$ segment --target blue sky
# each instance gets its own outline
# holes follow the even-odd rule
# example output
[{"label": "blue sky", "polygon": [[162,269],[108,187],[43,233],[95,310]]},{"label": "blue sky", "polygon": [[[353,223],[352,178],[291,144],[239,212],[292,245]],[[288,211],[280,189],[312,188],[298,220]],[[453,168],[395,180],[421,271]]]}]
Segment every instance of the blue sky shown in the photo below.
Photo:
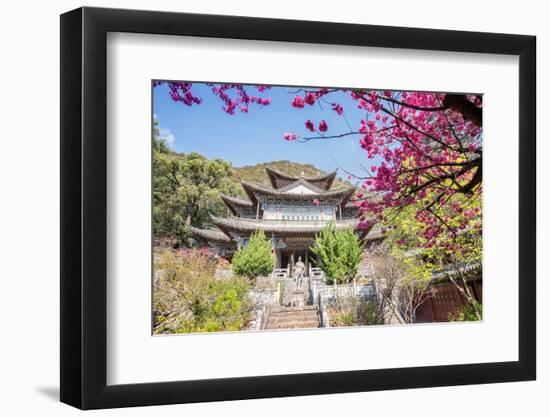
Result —
[{"label": "blue sky", "polygon": [[[248,87],[254,94],[272,98],[272,103],[267,106],[251,105],[249,113],[236,112],[234,116],[223,112],[221,100],[212,93],[208,86],[196,82],[193,86],[193,93],[204,100],[201,104],[190,107],[172,100],[168,94],[168,86],[162,85],[155,87],[153,93],[153,111],[159,121],[162,135],[168,138],[172,149],[179,152],[197,152],[209,158],[221,158],[229,161],[236,167],[278,160],[289,160],[294,162],[309,163],[325,171],[338,170],[339,176],[348,177],[342,168],[362,176],[365,167],[369,167],[372,163],[359,145],[360,135],[352,135],[341,138],[313,140],[306,143],[288,142],[283,139],[284,132],[294,132],[301,137],[314,135],[306,129],[304,123],[309,118],[316,124],[323,119],[327,121],[329,127],[328,134],[342,134],[350,131],[345,118],[332,110],[329,104],[306,106],[302,109],[296,109],[290,105],[294,94],[288,91],[297,87],[273,87],[263,93],[257,93],[253,87]],[[344,115],[356,131],[360,119],[365,117],[364,111],[358,110],[355,102],[344,93],[337,92],[330,95],[328,100],[340,103],[344,108]]]}]

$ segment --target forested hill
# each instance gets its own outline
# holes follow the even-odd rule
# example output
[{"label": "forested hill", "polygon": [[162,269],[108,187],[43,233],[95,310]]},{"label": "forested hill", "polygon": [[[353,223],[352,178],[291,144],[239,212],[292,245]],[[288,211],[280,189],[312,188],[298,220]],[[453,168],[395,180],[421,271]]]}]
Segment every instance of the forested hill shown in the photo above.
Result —
[{"label": "forested hill", "polygon": [[[234,178],[237,182],[241,180],[258,182],[270,186],[270,182],[265,169],[267,166],[288,174],[297,176],[314,177],[327,173],[310,164],[305,164],[283,160],[281,161],[274,161],[241,167],[231,167],[234,171]],[[338,188],[344,186],[349,186],[350,184],[336,177],[332,188]]]}]

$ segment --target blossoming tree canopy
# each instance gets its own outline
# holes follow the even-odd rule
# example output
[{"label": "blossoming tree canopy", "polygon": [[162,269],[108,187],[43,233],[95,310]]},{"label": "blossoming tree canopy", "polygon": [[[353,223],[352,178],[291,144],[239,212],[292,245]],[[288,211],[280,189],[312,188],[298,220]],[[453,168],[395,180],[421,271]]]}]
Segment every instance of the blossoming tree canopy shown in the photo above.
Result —
[{"label": "blossoming tree canopy", "polygon": [[[301,95],[295,95],[290,104],[299,109],[319,101],[328,106],[339,115],[345,116],[344,107],[331,99],[331,94],[344,91],[351,97],[357,107],[364,111],[364,116],[353,125],[348,123],[348,130],[327,134],[329,129],[325,121],[321,120],[317,129],[313,121],[305,120],[305,128],[316,135],[305,137],[295,137],[299,142],[322,138],[337,138],[345,135],[356,134],[360,137],[359,144],[366,151],[368,158],[376,161],[362,178],[365,191],[379,195],[378,199],[359,199],[359,204],[363,213],[374,214],[376,220],[387,220],[405,207],[413,205],[417,207],[416,218],[426,226],[423,232],[426,237],[435,237],[445,230],[454,236],[468,221],[468,215],[481,213],[478,201],[482,190],[482,97],[478,95],[464,95],[440,93],[325,89],[302,89]],[[469,197],[458,199],[458,195]],[[463,217],[462,221],[457,222],[458,217]]]},{"label": "blossoming tree canopy", "polygon": [[[289,93],[289,104],[298,111],[316,104],[325,111],[335,112],[344,122],[339,126],[330,126],[325,119],[304,121],[304,127],[312,136],[301,136],[291,131],[283,134],[284,140],[303,142],[318,139],[335,139],[353,134],[359,136],[359,144],[371,161],[369,172],[355,176],[361,180],[365,194],[376,194],[378,198],[365,198],[358,193],[357,203],[365,220],[362,226],[367,227],[371,221],[390,222],[406,207],[415,207],[415,218],[424,226],[422,233],[428,240],[444,233],[452,240],[473,217],[481,218],[480,198],[482,190],[482,96],[475,94],[452,94],[428,92],[411,92],[383,90],[318,88],[293,88]],[[246,86],[239,84],[208,84],[213,92],[221,101],[225,112],[232,115],[238,110],[246,113],[251,105],[268,106],[271,99],[258,96],[270,88],[265,86]],[[192,94],[192,83],[168,82],[170,97],[189,106],[200,104],[202,99]],[[357,112],[353,112],[354,120],[348,120],[346,110],[349,103],[340,102],[343,92],[364,116],[357,118]]]}]

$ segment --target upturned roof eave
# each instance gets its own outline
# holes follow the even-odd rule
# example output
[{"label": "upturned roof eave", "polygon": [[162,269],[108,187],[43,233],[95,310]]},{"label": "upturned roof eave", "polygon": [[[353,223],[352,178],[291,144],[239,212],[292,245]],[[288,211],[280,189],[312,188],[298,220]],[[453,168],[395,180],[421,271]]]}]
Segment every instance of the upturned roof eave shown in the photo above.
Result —
[{"label": "upturned roof eave", "polygon": [[[267,233],[294,234],[312,234],[319,233],[329,222],[316,222],[319,223],[308,227],[307,222],[302,221],[298,221],[294,224],[288,221],[271,221],[237,218],[238,217],[228,218],[223,218],[211,215],[211,218],[215,225],[223,232],[229,236],[236,231],[246,233],[251,233],[258,230],[262,230]],[[349,220],[343,220],[335,222],[337,229],[344,229],[350,227],[356,228],[359,222],[358,218]]]},{"label": "upturned roof eave", "polygon": [[298,199],[302,200],[307,199],[315,199],[322,200],[330,198],[335,198],[342,197],[342,200],[339,204],[347,201],[355,191],[354,187],[341,188],[334,190],[327,190],[320,193],[308,194],[290,193],[284,192],[279,189],[268,188],[261,184],[247,181],[241,181],[241,185],[251,200],[255,203],[257,202],[257,195],[270,195],[292,199]]},{"label": "upturned roof eave", "polygon": [[277,190],[286,194],[287,191],[297,187],[299,186],[303,186],[317,194],[323,194],[323,192],[327,191],[306,180],[302,178],[299,179],[295,181],[294,181],[283,187],[278,188]]},{"label": "upturned roof eave", "polygon": [[196,228],[192,226],[189,226],[190,231],[192,232],[194,236],[203,241],[210,241],[224,243],[228,244],[232,243],[232,239],[224,233],[222,231]]},{"label": "upturned roof eave", "polygon": [[253,207],[253,204],[248,200],[243,199],[238,197],[228,196],[224,194],[220,194],[220,195],[222,199],[230,204],[237,206],[249,207]]},{"label": "upturned roof eave", "polygon": [[222,194],[220,194],[222,200],[226,206],[233,214],[234,215],[238,215],[239,213],[237,209],[237,207],[242,207],[251,208],[254,206],[252,202],[248,200],[240,199],[242,198],[233,197]]},{"label": "upturned roof eave", "polygon": [[306,177],[290,175],[282,172],[274,168],[266,166],[265,168],[269,178],[272,185],[275,189],[280,188],[277,183],[277,179],[280,179],[288,181],[296,181],[300,179],[304,179],[305,181],[314,183],[317,182],[321,183],[325,182],[326,184],[324,188],[328,190],[331,187],[334,180],[337,172],[335,171],[325,174],[313,177]]}]

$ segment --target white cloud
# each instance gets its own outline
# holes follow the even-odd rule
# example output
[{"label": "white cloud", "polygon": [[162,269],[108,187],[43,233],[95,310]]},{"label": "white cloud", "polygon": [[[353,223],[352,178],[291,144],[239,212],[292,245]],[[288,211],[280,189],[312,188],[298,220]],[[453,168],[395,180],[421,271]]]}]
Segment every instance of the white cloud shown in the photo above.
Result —
[{"label": "white cloud", "polygon": [[172,148],[175,142],[175,137],[172,133],[168,128],[162,128],[159,130],[159,134],[160,138],[164,139],[167,145],[171,148]]}]

